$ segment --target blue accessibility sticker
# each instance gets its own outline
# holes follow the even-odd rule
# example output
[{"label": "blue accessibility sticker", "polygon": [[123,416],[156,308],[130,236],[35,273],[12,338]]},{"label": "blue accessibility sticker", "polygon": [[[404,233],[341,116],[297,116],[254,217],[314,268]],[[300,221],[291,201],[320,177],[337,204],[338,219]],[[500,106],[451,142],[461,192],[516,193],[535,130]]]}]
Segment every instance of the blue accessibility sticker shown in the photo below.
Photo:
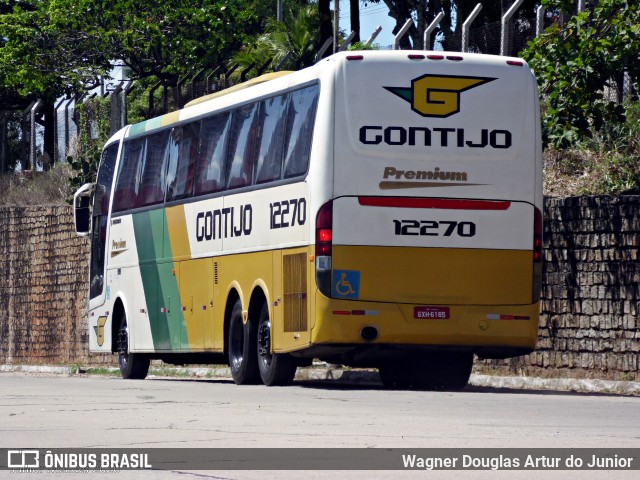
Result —
[{"label": "blue accessibility sticker", "polygon": [[360,277],[360,271],[342,270],[333,270],[332,291],[332,295],[334,298],[353,299],[359,299]]}]

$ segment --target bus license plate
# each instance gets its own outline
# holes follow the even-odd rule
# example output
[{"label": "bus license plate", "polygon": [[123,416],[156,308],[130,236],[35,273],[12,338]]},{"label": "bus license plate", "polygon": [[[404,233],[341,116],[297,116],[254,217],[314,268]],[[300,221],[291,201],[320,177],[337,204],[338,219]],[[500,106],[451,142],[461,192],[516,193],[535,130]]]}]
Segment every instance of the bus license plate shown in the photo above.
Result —
[{"label": "bus license plate", "polygon": [[422,306],[414,307],[414,319],[450,319],[450,311],[449,307],[440,307]]}]

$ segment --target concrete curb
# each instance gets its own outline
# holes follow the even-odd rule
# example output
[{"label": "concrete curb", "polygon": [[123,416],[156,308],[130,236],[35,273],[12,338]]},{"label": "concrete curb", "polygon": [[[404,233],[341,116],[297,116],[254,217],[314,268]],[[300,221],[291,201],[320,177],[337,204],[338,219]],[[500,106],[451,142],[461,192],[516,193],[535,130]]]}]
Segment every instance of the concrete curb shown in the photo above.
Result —
[{"label": "concrete curb", "polygon": [[72,367],[60,366],[49,366],[27,365],[0,365],[0,372],[15,372],[28,373],[51,374],[56,374],[71,375],[74,369]]},{"label": "concrete curb", "polygon": [[640,382],[622,381],[613,381],[593,379],[551,378],[527,377],[507,377],[483,375],[471,375],[470,385],[482,387],[503,388],[529,390],[544,390],[607,394],[626,395],[640,395]]},{"label": "concrete curb", "polygon": [[[551,378],[499,376],[472,374],[469,382],[470,386],[503,389],[530,390],[640,396],[640,382],[622,381],[613,381],[593,379]],[[320,366],[314,366],[306,368],[299,368],[296,375],[296,381],[328,381],[348,385],[381,385],[377,371],[368,370],[331,368]],[[0,373],[16,373],[70,375],[87,374],[107,374],[119,376],[119,368],[110,366],[48,366],[26,365],[0,365]],[[224,366],[212,367],[195,367],[151,366],[148,378],[164,378],[179,377],[194,378],[231,379],[229,368]]]}]

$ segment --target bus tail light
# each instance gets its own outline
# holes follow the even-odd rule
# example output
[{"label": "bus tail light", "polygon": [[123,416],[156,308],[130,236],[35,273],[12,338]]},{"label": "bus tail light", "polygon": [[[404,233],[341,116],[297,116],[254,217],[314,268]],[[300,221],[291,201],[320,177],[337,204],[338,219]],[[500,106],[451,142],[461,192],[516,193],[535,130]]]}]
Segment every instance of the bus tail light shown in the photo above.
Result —
[{"label": "bus tail light", "polygon": [[534,224],[533,247],[533,273],[532,296],[532,303],[536,303],[540,299],[542,286],[542,264],[543,242],[543,222],[542,213],[538,208],[534,208]]},{"label": "bus tail light", "polygon": [[331,201],[324,204],[319,210],[316,219],[316,244],[315,248],[316,270],[316,280],[318,288],[325,296],[329,297],[331,290],[331,272],[332,264],[331,260],[332,250],[332,203]]}]

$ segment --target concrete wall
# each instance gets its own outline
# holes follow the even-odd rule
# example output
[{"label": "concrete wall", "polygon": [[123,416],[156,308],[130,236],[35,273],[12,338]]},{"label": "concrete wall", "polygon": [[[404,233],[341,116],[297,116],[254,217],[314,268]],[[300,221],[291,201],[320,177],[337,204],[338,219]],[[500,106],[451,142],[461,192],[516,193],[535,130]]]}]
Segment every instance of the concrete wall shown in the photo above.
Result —
[{"label": "concrete wall", "polygon": [[[584,197],[547,200],[545,204],[545,262],[538,349],[533,354],[508,360],[477,362],[476,371],[545,376],[566,376],[634,380],[640,380],[640,323],[637,319],[640,278],[638,251],[640,244],[640,196],[619,197]],[[88,276],[88,241],[74,234],[70,207],[2,207],[0,211],[0,363],[26,364],[59,363],[100,363],[113,361],[112,356],[88,355],[85,314]]]}]

